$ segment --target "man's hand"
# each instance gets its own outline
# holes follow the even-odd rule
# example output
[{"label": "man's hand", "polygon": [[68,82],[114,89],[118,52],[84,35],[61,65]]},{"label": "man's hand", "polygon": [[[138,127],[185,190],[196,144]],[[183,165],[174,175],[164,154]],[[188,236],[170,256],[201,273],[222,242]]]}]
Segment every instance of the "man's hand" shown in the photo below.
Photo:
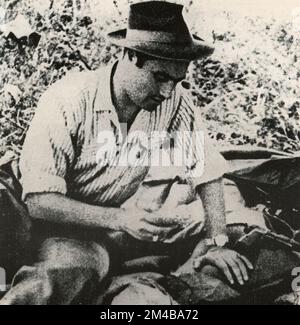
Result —
[{"label": "man's hand", "polygon": [[201,269],[205,265],[209,264],[215,266],[221,270],[231,284],[233,284],[237,281],[242,286],[249,278],[248,274],[248,270],[253,270],[253,266],[251,262],[244,256],[232,250],[226,248],[214,247],[208,250],[205,255],[195,258],[193,265],[195,269]]},{"label": "man's hand", "polygon": [[120,230],[126,232],[137,239],[147,241],[161,242],[171,237],[182,229],[175,220],[170,218],[165,218],[157,213],[153,212],[149,213],[135,209],[136,210],[125,210],[121,223]]}]

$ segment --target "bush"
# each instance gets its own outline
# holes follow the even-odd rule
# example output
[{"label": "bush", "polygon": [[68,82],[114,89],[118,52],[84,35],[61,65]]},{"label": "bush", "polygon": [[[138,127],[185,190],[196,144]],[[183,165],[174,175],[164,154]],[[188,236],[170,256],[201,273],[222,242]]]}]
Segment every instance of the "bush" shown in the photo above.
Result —
[{"label": "bush", "polygon": [[240,145],[248,144],[291,152],[298,151],[300,145],[299,110],[300,106],[299,69],[298,55],[299,51],[299,41],[293,37],[291,24],[279,24],[274,21],[264,22],[260,18],[252,19],[244,17],[237,20],[232,16],[225,14],[228,22],[228,31],[220,34],[214,33],[216,51],[210,58],[196,63],[193,67],[190,79],[196,104],[201,107],[212,137],[225,145],[229,144]]}]

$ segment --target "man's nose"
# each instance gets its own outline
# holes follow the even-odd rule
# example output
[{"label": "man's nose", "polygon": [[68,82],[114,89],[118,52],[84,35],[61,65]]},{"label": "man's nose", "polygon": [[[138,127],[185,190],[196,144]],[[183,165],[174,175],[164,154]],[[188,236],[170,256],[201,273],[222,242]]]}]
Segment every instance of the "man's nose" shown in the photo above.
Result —
[{"label": "man's nose", "polygon": [[171,94],[173,90],[175,85],[174,81],[171,81],[170,79],[170,81],[162,83],[160,87],[160,95],[165,99],[169,99],[171,96]]}]

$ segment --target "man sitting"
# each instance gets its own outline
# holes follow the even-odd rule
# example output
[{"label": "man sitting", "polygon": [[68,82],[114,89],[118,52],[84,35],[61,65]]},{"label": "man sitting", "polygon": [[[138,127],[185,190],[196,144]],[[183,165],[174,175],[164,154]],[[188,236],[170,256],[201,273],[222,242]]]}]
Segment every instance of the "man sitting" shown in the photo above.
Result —
[{"label": "man sitting", "polygon": [[[182,15],[182,6],[166,2],[151,1],[131,5],[127,30],[110,33],[107,39],[124,48],[123,57],[111,66],[103,67],[96,71],[71,74],[55,84],[42,96],[26,138],[20,162],[24,200],[34,221],[34,237],[36,248],[36,264],[22,267],[17,274],[12,287],[2,300],[1,304],[56,304],[93,303],[98,294],[106,288],[105,280],[118,273],[122,264],[128,260],[151,255],[168,256],[170,263],[164,264],[163,273],[176,269],[192,256],[191,261],[205,255],[205,260],[222,272],[228,284],[236,282],[242,285],[248,280],[248,271],[253,267],[246,257],[226,247],[227,241],[222,176],[226,169],[224,160],[211,144],[202,124],[199,110],[193,104],[181,82],[185,77],[190,62],[204,57],[212,53],[213,49],[198,37],[190,34]],[[188,207],[201,199],[202,204],[193,205],[193,214],[198,208],[199,222],[190,222],[186,208],[174,204],[168,212],[159,209],[131,207],[125,203],[146,184],[150,167],[148,162],[160,148],[160,144],[150,151],[141,135],[152,141],[155,133],[177,134],[174,146],[170,145],[171,150],[182,153],[182,164],[171,170],[157,200],[157,207],[164,206],[171,190],[180,193],[183,184],[194,194],[182,201]],[[159,166],[161,172],[165,173],[170,167]],[[179,135],[189,134],[188,141]],[[153,185],[150,180],[148,188]]]}]

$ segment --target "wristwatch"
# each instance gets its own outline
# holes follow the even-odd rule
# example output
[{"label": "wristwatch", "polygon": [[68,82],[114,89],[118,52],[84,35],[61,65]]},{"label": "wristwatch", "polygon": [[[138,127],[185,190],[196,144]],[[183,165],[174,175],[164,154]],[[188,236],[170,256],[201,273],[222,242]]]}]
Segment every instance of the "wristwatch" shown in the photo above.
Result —
[{"label": "wristwatch", "polygon": [[211,246],[224,247],[229,241],[229,239],[227,235],[221,234],[211,238],[204,239],[207,246]]}]

